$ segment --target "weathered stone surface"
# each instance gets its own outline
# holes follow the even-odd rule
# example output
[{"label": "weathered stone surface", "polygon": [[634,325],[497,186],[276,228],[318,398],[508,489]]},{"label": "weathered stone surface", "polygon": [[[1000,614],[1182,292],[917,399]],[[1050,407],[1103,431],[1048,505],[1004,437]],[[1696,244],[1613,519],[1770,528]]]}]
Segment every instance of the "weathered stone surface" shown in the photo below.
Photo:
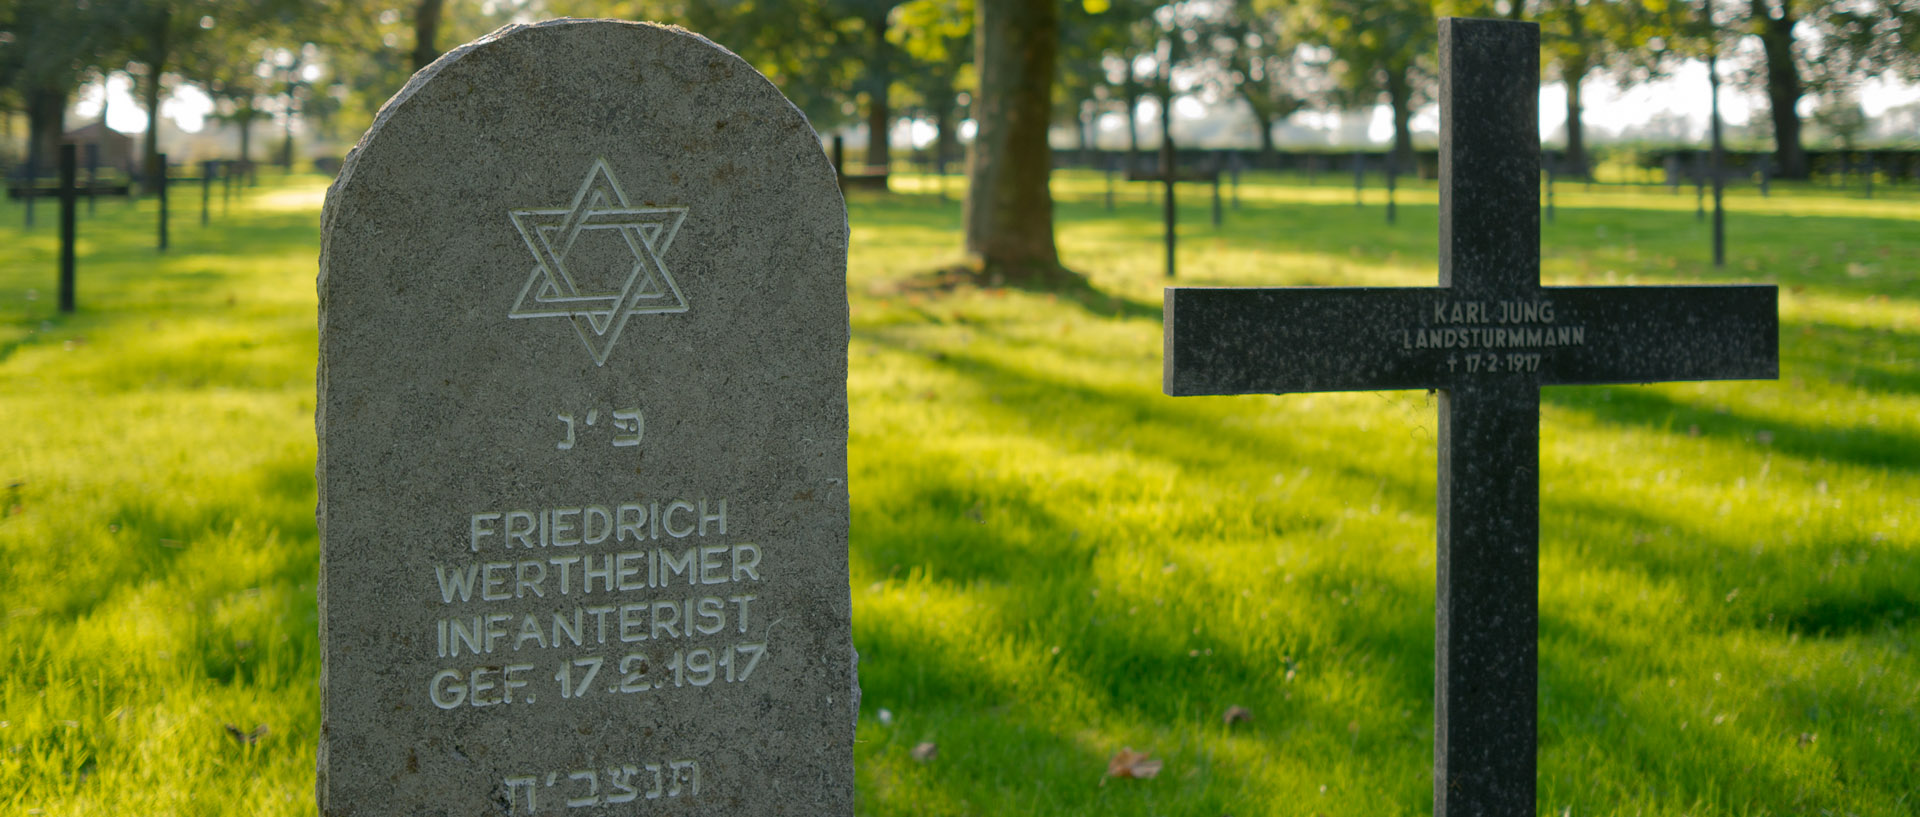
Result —
[{"label": "weathered stone surface", "polygon": [[771,84],[736,56],[685,30],[610,21],[560,21],[508,28],[450,53],[415,77],[384,109],[328,193],[321,264],[320,487],[323,710],[318,791],[322,814],[851,814],[853,685],[847,576],[845,208],[813,129]]}]

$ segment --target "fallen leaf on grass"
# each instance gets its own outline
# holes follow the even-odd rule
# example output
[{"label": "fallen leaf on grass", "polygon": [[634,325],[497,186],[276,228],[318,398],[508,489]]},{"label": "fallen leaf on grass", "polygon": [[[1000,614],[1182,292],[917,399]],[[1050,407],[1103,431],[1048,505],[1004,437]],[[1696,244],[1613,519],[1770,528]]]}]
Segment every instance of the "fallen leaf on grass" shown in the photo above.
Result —
[{"label": "fallen leaf on grass", "polygon": [[1158,775],[1163,767],[1163,761],[1151,758],[1147,753],[1133,751],[1130,747],[1125,747],[1109,760],[1108,777],[1121,778],[1150,779]]},{"label": "fallen leaf on grass", "polygon": [[237,742],[244,745],[256,744],[260,738],[269,733],[269,727],[263,723],[250,732],[243,732],[238,726],[228,723],[223,726],[228,735]]}]

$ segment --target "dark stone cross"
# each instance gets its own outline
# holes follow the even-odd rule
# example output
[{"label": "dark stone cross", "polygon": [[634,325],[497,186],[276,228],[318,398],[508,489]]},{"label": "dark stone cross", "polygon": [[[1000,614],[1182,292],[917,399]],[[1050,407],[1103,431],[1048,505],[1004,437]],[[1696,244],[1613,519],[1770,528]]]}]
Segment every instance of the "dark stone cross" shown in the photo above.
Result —
[{"label": "dark stone cross", "polygon": [[1539,388],[1546,385],[1778,378],[1777,288],[1769,286],[1543,287],[1539,284],[1538,28],[1530,23],[1447,18],[1439,26],[1442,112],[1438,288],[1167,289],[1165,295],[1165,392],[1174,396],[1430,388],[1439,391],[1434,806],[1437,815],[1531,815],[1535,809],[1538,602]]}]

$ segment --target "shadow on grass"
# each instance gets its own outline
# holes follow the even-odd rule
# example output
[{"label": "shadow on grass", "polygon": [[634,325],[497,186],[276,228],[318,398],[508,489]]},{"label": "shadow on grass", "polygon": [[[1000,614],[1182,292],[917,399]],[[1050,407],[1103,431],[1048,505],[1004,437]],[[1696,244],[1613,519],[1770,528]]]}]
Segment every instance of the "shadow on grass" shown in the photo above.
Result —
[{"label": "shadow on grass", "polygon": [[1783,340],[1787,361],[1781,372],[1784,377],[1843,384],[1864,390],[1920,396],[1920,332],[1866,329],[1823,322],[1810,321],[1798,324],[1797,332],[1789,332]]},{"label": "shadow on grass", "polygon": [[[1778,629],[1811,637],[1842,637],[1899,628],[1920,612],[1920,563],[1900,553],[1850,536],[1835,540],[1828,531],[1818,530],[1805,545],[1778,544],[1766,547],[1713,534],[1708,527],[1683,514],[1656,515],[1634,507],[1564,495],[1547,499],[1543,508],[1555,526],[1580,531],[1592,544],[1577,555],[1579,564],[1622,571],[1665,586],[1707,585],[1707,593],[1688,602],[1697,617],[1729,628]],[[1746,578],[1735,587],[1733,581],[1712,578],[1732,575]],[[1547,547],[1555,546],[1549,531]]]},{"label": "shadow on grass", "polygon": [[[879,576],[901,565],[925,565],[933,575],[960,585],[1046,583],[1070,588],[1050,596],[1084,599],[1096,584],[1092,566],[1104,545],[1085,540],[1072,520],[1024,497],[1028,487],[1006,478],[961,480],[968,464],[955,457],[937,457],[910,470],[919,476],[911,493],[888,495],[863,511],[885,519],[855,522],[863,534],[854,552]],[[1089,454],[1103,452],[1124,437],[1132,454],[1186,469],[1229,457],[1290,464],[1311,462],[1314,469],[1382,493],[1382,505],[1426,510],[1434,504],[1430,482],[1386,476],[1294,447],[1284,439],[1221,426],[1215,419],[1172,400],[1037,377],[977,355],[950,350],[933,359],[937,364],[1010,398],[980,408],[1037,437]],[[1156,598],[1106,598],[1080,622],[1075,640],[1094,639],[1102,679],[1090,686],[1105,707],[1140,708],[1167,719],[1177,714],[1159,702],[1165,689],[1250,690],[1274,685],[1278,669],[1248,651],[1244,642],[1211,641],[1205,677],[1194,679],[1193,641],[1180,627],[1128,631],[1128,619],[1111,611],[1134,606],[1157,610]],[[1329,642],[1364,646],[1389,660],[1424,669],[1392,673],[1379,681],[1386,697],[1417,703],[1432,695],[1433,593],[1430,585],[1412,586],[1386,570],[1353,564],[1336,575],[1307,575],[1297,593],[1324,601]],[[1337,508],[1295,505],[1271,508],[1276,518],[1261,521],[1262,535],[1278,537],[1284,528],[1326,529],[1334,524]],[[1045,615],[1026,601],[1009,601],[1015,609],[998,611],[1015,633],[1028,615]],[[856,337],[909,355],[916,351],[884,332],[856,331]],[[1356,581],[1366,585],[1371,615],[1331,600],[1354,593]],[[895,468],[933,457],[910,447],[890,448]],[[1021,535],[1010,541],[990,522],[1005,517]],[[1314,644],[1298,643],[1288,652],[1307,661]],[[1203,612],[1167,609],[1158,613],[1190,620]],[[1089,426],[1114,430],[1083,437],[1076,430]],[[1022,400],[1017,394],[1044,391],[1046,401]],[[1164,532],[1175,542],[1184,534],[1178,528]]]},{"label": "shadow on grass", "polygon": [[[1766,716],[1754,713],[1752,728],[1740,722],[1722,725],[1698,710],[1697,666],[1687,667],[1688,688],[1654,687],[1670,695],[1651,694],[1634,687],[1647,679],[1632,676],[1633,670],[1707,660],[1703,656],[1647,655],[1645,646],[1624,644],[1610,632],[1562,616],[1543,615],[1541,621],[1539,741],[1543,797],[1560,796],[1551,804],[1578,813],[1583,805],[1623,800],[1713,806],[1733,811],[1736,804],[1798,810],[1810,795],[1815,805],[1834,799],[1825,786],[1809,788],[1761,748],[1765,741],[1786,739],[1763,726]],[[1652,780],[1664,783],[1660,789],[1592,790],[1593,781]],[[1556,769],[1571,770],[1574,777],[1552,778]]]},{"label": "shadow on grass", "polygon": [[[854,329],[854,338],[930,362],[977,382],[996,394],[1044,394],[1045,400],[1010,399],[980,406],[980,410],[1014,417],[1043,438],[1065,441],[1080,439],[1075,430],[1086,425],[1111,427],[1116,433],[1080,443],[1081,450],[1102,451],[1119,439],[1127,439],[1131,452],[1182,468],[1232,458],[1245,458],[1274,463],[1311,462],[1357,482],[1384,485],[1393,505],[1412,508],[1432,506],[1431,482],[1385,476],[1363,468],[1326,462],[1307,450],[1278,438],[1219,425],[1216,419],[1178,399],[1154,394],[1101,388],[1032,374],[964,349],[945,348],[931,355],[889,330]],[[975,327],[984,335],[994,334],[989,326]],[[1195,439],[1208,441],[1204,446],[1194,445]]]},{"label": "shadow on grass", "polygon": [[1817,426],[1686,403],[1653,389],[1629,387],[1607,388],[1603,394],[1595,387],[1559,387],[1543,390],[1542,402],[1586,414],[1606,423],[1667,433],[1678,430],[1736,448],[1759,452],[1775,452],[1813,462],[1837,462],[1909,472],[1920,469],[1915,463],[1920,441],[1913,436],[1858,426]]}]

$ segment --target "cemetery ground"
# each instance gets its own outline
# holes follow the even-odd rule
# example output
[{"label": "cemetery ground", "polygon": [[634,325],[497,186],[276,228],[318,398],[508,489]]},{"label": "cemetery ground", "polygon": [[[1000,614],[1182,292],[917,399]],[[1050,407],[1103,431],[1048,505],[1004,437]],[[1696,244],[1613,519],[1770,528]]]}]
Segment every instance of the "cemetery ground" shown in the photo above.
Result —
[{"label": "cemetery ground", "polygon": [[[956,255],[960,209],[923,176],[896,178],[896,193],[850,199],[852,585],[863,694],[856,751],[861,814],[1384,815],[1427,813],[1431,803],[1434,582],[1434,395],[1410,392],[1173,399],[1161,395],[1160,231],[1144,185],[1122,185],[1117,212],[1106,212],[1102,177],[1068,172],[1055,178],[1062,260],[1091,277],[1095,293],[948,288],[922,274]],[[1714,270],[1690,189],[1560,186],[1541,240],[1546,284],[1777,282],[1781,288],[1780,381],[1549,388],[1542,394],[1539,811],[1554,815],[1909,815],[1920,812],[1920,195],[1881,186],[1874,199],[1812,186],[1730,192],[1728,267]],[[78,314],[55,312],[53,205],[25,232],[18,202],[0,205],[0,810],[8,814],[311,814],[318,719],[313,460],[315,266],[323,178],[268,179],[207,228],[176,198],[172,250],[153,250],[153,204],[106,200],[81,225]],[[1386,226],[1377,188],[1361,208],[1331,173],[1320,182],[1250,175],[1222,229],[1209,227],[1204,187],[1184,188],[1178,284],[1188,285],[1434,285],[1436,191],[1403,180],[1397,225]]]}]

